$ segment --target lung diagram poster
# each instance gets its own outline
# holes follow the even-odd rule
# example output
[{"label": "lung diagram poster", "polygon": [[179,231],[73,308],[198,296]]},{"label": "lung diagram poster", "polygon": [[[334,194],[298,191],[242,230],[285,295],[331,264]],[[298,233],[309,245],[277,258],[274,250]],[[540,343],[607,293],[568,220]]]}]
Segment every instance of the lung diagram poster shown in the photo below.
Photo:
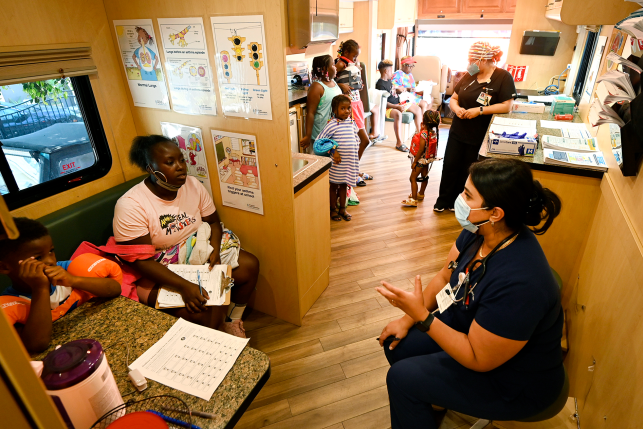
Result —
[{"label": "lung diagram poster", "polygon": [[215,149],[223,205],[263,215],[262,192],[256,142],[256,137],[251,135],[239,134],[224,131],[212,130],[212,136]]},{"label": "lung diagram poster", "polygon": [[162,134],[172,140],[180,149],[186,160],[188,168],[188,175],[193,176],[202,183],[212,197],[212,190],[201,128],[165,122],[161,122]]},{"label": "lung diagram poster", "polygon": [[139,20],[117,20],[113,21],[120,53],[134,105],[138,107],[158,108],[164,110],[170,109],[164,74],[159,55],[159,46],[153,30],[152,20],[147,19]]},{"label": "lung diagram poster", "polygon": [[261,119],[272,119],[270,93],[270,86],[267,66],[268,62],[263,18],[262,14],[252,16],[223,16],[211,17],[215,47],[215,57],[221,101],[224,115]]},{"label": "lung diagram poster", "polygon": [[199,115],[216,115],[216,99],[202,18],[176,18],[174,19],[158,19],[159,26],[166,60],[165,68],[168,75],[170,92],[173,110],[180,113]]}]

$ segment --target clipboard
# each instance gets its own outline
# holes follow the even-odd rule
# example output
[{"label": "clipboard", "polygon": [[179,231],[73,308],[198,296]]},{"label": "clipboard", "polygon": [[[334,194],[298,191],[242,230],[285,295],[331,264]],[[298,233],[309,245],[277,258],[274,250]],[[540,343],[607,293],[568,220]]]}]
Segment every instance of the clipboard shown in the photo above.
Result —
[{"label": "clipboard", "polygon": [[[225,299],[223,305],[230,305],[230,300],[231,288],[234,284],[234,280],[231,275],[232,268],[228,264],[225,272],[221,272],[221,280],[220,285],[221,289],[220,292],[221,294],[225,293]],[[185,308],[185,305],[181,306],[161,307],[159,305],[158,299],[159,293],[156,300],[154,308],[159,309]]]}]

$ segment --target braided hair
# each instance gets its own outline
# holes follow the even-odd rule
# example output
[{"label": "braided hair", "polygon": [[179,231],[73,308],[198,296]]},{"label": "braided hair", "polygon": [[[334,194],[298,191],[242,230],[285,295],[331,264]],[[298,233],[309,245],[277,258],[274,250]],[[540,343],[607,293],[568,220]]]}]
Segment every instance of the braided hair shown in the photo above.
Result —
[{"label": "braided hair", "polygon": [[336,112],[340,105],[341,104],[345,102],[350,104],[351,103],[351,99],[347,95],[342,94],[335,96],[332,100],[331,105],[331,109],[333,117],[336,117]]},{"label": "braided hair", "polygon": [[138,34],[139,31],[143,31],[146,36],[148,39],[149,44],[154,44],[154,40],[153,39],[146,30],[142,27],[137,26],[135,29],[136,33]]},{"label": "braided hair", "polygon": [[349,39],[340,43],[338,51],[337,50],[338,55],[343,56],[350,52],[358,52],[359,48],[359,44],[354,40],[353,39]]},{"label": "braided hair", "polygon": [[328,76],[328,69],[332,66],[333,60],[332,55],[323,55],[314,57],[312,64],[312,75],[314,79],[318,80],[322,80]]},{"label": "braided hair", "polygon": [[423,116],[422,123],[427,131],[434,129],[436,134],[437,142],[439,145],[439,132],[438,128],[441,122],[440,117],[440,112],[430,109],[425,111]]}]

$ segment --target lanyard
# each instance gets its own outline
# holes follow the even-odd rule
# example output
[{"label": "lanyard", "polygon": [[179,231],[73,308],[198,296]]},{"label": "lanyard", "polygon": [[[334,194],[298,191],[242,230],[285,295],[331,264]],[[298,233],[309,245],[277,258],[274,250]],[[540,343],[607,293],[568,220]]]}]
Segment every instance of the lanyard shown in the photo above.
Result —
[{"label": "lanyard", "polygon": [[[455,299],[452,297],[453,302],[456,303],[464,300],[465,309],[468,309],[470,302],[470,298],[475,299],[473,291],[483,278],[486,272],[486,265],[493,255],[495,255],[499,249],[512,239],[516,238],[520,231],[519,231],[504,239],[501,243],[499,243],[485,258],[474,260],[471,266],[465,269],[465,277],[458,285],[452,296],[456,296],[461,286],[464,287],[464,293],[461,299]],[[457,268],[462,256],[477,240],[472,240],[459,254],[455,261],[451,261],[448,265],[448,269],[452,270]],[[481,265],[482,271],[476,282],[471,287],[471,277],[477,264]]]}]

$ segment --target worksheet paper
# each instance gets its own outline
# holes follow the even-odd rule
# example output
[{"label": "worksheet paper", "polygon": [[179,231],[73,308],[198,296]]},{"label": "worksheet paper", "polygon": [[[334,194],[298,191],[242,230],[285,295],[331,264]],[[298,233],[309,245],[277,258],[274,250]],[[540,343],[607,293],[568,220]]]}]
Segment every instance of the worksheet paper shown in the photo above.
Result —
[{"label": "worksheet paper", "polygon": [[134,105],[138,107],[145,107],[166,110],[170,109],[163,71],[158,53],[158,41],[155,35],[151,19],[140,19],[136,20],[117,20],[113,21],[120,53]]},{"label": "worksheet paper", "polygon": [[522,119],[510,118],[496,116],[493,120],[493,124],[510,126],[527,128],[532,129],[536,129],[536,120],[526,120]]},{"label": "worksheet paper", "polygon": [[248,343],[249,339],[238,338],[225,333],[195,324],[179,318],[163,337],[129,366],[130,370],[138,369],[145,377],[165,385],[208,401],[235,363],[238,357]]},{"label": "worksheet paper", "polygon": [[[225,293],[221,293],[221,277],[223,273],[227,272],[227,265],[215,265],[211,272],[208,265],[197,265],[171,264],[166,267],[171,271],[194,284],[199,284],[198,279],[197,272],[199,272],[203,289],[206,291],[210,298],[205,305],[212,306],[223,305],[226,298]],[[174,292],[161,288],[157,300],[160,308],[164,308],[183,307],[185,304],[180,293]]]},{"label": "worksheet paper", "polygon": [[158,21],[165,54],[166,68],[169,79],[169,84],[173,110],[179,113],[198,115],[216,115],[216,99],[205,34],[203,20],[200,16],[195,18],[159,18]]}]

